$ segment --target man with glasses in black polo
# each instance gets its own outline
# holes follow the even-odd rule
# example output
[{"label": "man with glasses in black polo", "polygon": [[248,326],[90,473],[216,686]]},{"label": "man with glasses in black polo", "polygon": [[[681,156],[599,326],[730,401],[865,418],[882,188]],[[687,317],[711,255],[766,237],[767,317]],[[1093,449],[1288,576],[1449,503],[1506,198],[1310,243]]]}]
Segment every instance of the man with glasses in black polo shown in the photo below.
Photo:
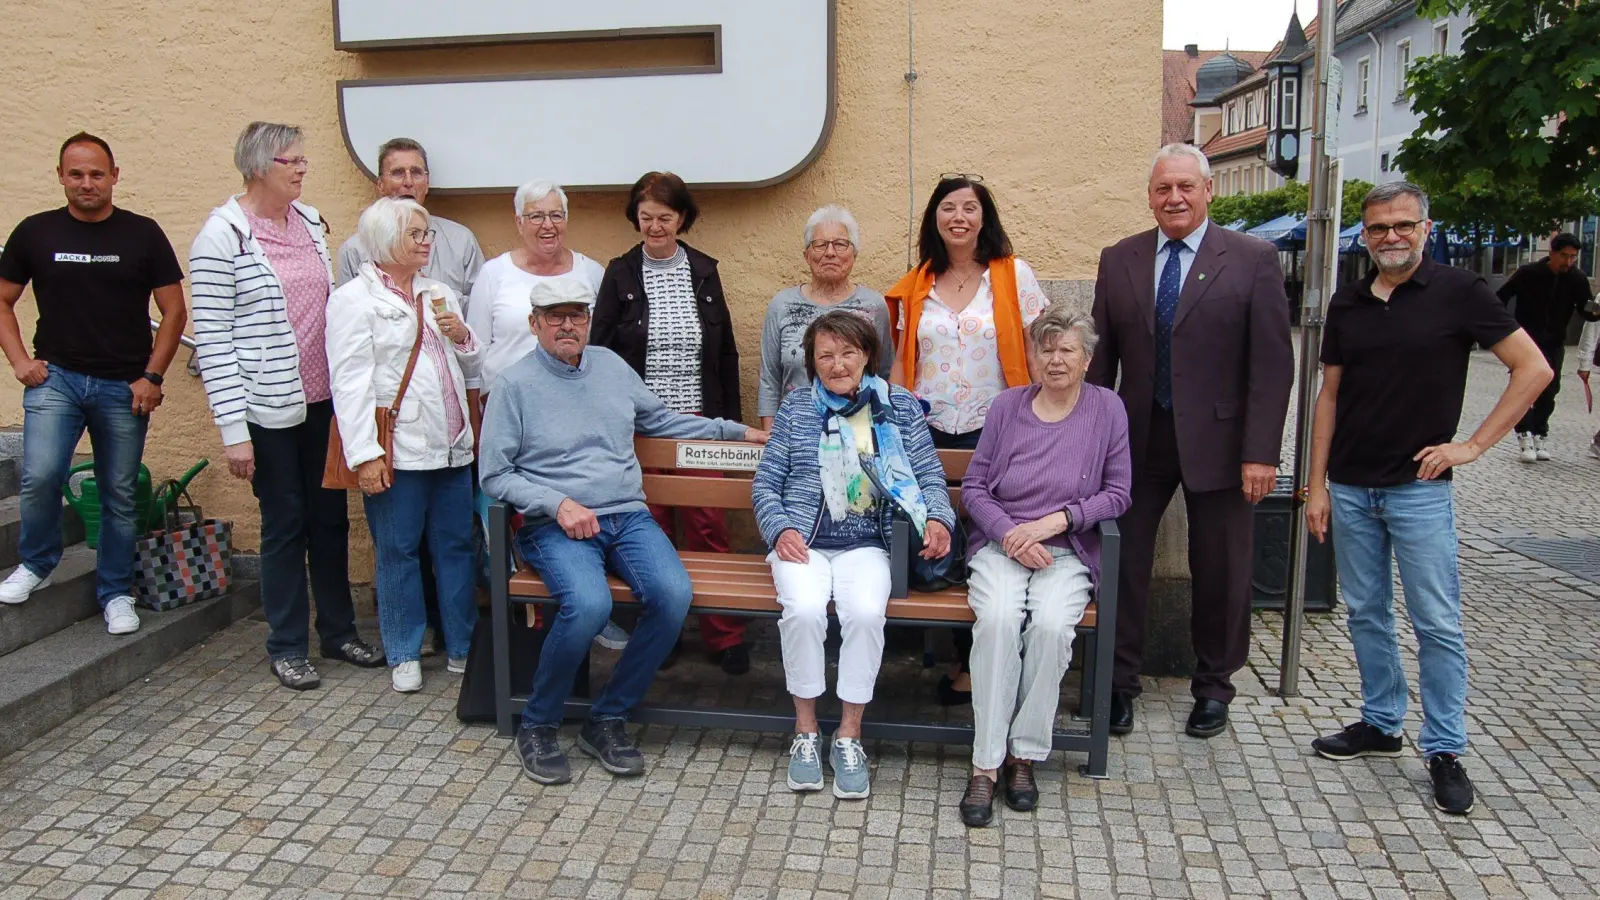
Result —
[{"label": "man with glasses in black polo", "polygon": [[[1467,665],[1461,610],[1451,471],[1475,460],[1507,434],[1553,375],[1537,345],[1518,325],[1478,274],[1436,264],[1422,252],[1432,228],[1426,195],[1415,185],[1399,182],[1377,186],[1363,198],[1364,240],[1377,269],[1361,282],[1342,285],[1329,303],[1321,354],[1325,379],[1316,404],[1306,514],[1309,530],[1321,542],[1332,528],[1337,544],[1336,561],[1363,693],[1360,721],[1311,743],[1315,753],[1332,760],[1401,755],[1408,689],[1395,630],[1391,568],[1398,559],[1405,600],[1418,642],[1419,682],[1423,713],[1419,744],[1430,773],[1437,808],[1451,814],[1467,814],[1473,807],[1473,788],[1459,760],[1467,748],[1465,713]],[[1488,347],[1510,371],[1510,382],[1488,417],[1464,443],[1454,440],[1464,400],[1471,351],[1476,344]]]}]

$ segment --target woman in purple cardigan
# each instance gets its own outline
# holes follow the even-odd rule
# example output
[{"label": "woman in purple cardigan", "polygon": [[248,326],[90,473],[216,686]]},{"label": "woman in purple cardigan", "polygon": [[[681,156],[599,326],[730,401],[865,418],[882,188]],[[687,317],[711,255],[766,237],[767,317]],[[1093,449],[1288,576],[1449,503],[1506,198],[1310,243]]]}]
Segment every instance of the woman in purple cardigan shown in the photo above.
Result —
[{"label": "woman in purple cardigan", "polygon": [[1100,542],[1097,523],[1123,515],[1130,503],[1131,468],[1126,412],[1115,392],[1083,382],[1097,339],[1091,316],[1054,303],[1028,326],[1031,363],[1038,383],[1004,390],[993,403],[962,485],[962,499],[971,518],[969,601],[976,617],[971,658],[975,734],[972,776],[959,810],[968,827],[990,824],[998,774],[1003,770],[1006,804],[1017,811],[1033,811],[1039,798],[1032,767],[1049,756],[1060,685],[1070,663],[1072,639],[1099,577]]}]

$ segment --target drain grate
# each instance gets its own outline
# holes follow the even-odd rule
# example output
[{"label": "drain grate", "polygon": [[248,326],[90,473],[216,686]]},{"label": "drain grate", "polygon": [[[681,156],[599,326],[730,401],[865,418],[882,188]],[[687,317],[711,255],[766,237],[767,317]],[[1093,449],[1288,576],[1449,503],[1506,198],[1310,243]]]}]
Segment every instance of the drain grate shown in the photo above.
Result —
[{"label": "drain grate", "polygon": [[1505,548],[1581,578],[1600,583],[1600,537],[1545,537],[1526,535],[1502,535],[1490,539],[1495,543]]}]

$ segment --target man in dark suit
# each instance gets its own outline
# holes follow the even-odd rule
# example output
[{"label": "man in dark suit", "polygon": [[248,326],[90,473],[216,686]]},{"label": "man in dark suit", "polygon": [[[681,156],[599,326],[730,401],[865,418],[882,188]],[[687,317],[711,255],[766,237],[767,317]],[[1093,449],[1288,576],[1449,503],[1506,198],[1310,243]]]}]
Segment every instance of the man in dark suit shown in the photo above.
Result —
[{"label": "man in dark suit", "polygon": [[1252,506],[1273,489],[1293,371],[1288,306],[1276,250],[1266,242],[1207,222],[1213,187],[1207,158],[1190,144],[1162,147],[1152,167],[1147,196],[1158,226],[1102,250],[1092,312],[1101,340],[1089,367],[1089,381],[1109,388],[1117,384],[1127,409],[1133,469],[1132,506],[1122,518],[1123,541],[1111,731],[1124,735],[1133,728],[1132,700],[1138,695],[1157,526],[1175,490],[1182,485],[1189,521],[1189,559],[1193,587],[1191,633],[1197,663],[1191,690],[1196,702],[1185,729],[1191,736],[1209,738],[1227,729],[1227,705],[1236,693],[1230,677],[1247,662],[1252,589]]}]

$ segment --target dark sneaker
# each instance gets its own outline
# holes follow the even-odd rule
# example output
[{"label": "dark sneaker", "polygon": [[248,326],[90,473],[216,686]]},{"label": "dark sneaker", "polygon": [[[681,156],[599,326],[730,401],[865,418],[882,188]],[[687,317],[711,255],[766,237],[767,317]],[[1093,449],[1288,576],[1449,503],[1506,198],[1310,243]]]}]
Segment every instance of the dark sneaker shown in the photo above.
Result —
[{"label": "dark sneaker", "polygon": [[726,673],[732,675],[742,675],[749,672],[751,664],[748,648],[744,643],[739,643],[720,651],[716,655],[721,668]]},{"label": "dark sneaker", "polygon": [[1447,814],[1464,815],[1474,808],[1474,790],[1456,754],[1440,753],[1429,758],[1427,762],[1434,791],[1435,806]]},{"label": "dark sneaker", "polygon": [[969,827],[987,827],[992,819],[995,782],[985,775],[972,775],[968,787],[959,805],[959,810],[963,823]]},{"label": "dark sneaker", "polygon": [[1348,726],[1338,733],[1313,740],[1311,746],[1314,751],[1325,758],[1338,761],[1345,761],[1367,756],[1397,757],[1401,755],[1404,742],[1403,735],[1388,735],[1369,723],[1359,721]]},{"label": "dark sneaker", "polygon": [[646,767],[644,757],[633,743],[626,730],[624,720],[618,719],[591,720],[585,723],[579,735],[578,744],[579,749],[598,760],[605,769],[617,776],[632,777],[644,774]]},{"label": "dark sneaker", "polygon": [[335,650],[324,649],[322,654],[324,658],[346,662],[362,668],[376,668],[386,665],[386,658],[382,651],[359,639],[351,639]]},{"label": "dark sneaker", "polygon": [[558,726],[549,725],[519,728],[515,744],[525,775],[536,782],[547,785],[565,784],[571,780],[571,770],[567,759],[560,747]]},{"label": "dark sneaker", "polygon": [[1017,760],[1005,764],[1002,769],[1002,776],[1004,780],[1004,794],[1006,803],[1011,809],[1023,812],[1033,811],[1036,807],[1039,799],[1039,792],[1034,778],[1033,761]]},{"label": "dark sneaker", "polygon": [[320,685],[320,676],[306,657],[293,657],[271,661],[271,668],[283,687],[300,691],[315,689]]}]

